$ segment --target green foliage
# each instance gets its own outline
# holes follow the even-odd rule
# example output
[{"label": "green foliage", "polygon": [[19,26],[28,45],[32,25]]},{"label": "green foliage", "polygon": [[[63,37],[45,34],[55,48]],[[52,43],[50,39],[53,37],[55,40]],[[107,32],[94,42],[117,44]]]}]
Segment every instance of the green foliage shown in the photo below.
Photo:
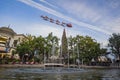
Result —
[{"label": "green foliage", "polygon": [[[70,61],[71,63],[75,63],[76,59],[80,58],[80,61],[84,61],[86,63],[90,62],[93,59],[91,58],[95,58],[101,54],[105,52],[105,50],[104,49],[100,49],[100,45],[96,40],[91,38],[92,37],[86,36],[82,36],[78,35],[74,37],[70,36],[67,40],[66,35],[65,30],[64,30],[62,38],[62,55],[63,53],[64,57],[68,57],[68,50],[70,54],[69,53]],[[40,36],[36,37],[31,35],[27,35],[26,37],[21,44],[17,46],[16,51],[19,54],[20,58],[21,60],[23,56],[23,55],[27,53],[31,54],[31,51],[33,55],[31,56],[34,56],[34,53],[35,49],[40,50],[38,51],[39,57],[39,59],[37,59],[34,57],[36,61],[43,62],[44,58],[44,55],[47,59],[54,54],[52,54],[52,49],[53,45],[55,46],[55,50],[54,55],[58,55],[58,51],[60,46],[59,45],[59,38],[57,36],[53,36],[52,32],[51,34],[50,32],[47,37],[44,37]],[[66,60],[68,59],[66,58],[65,58]]]},{"label": "green foliage", "polygon": [[61,44],[62,48],[62,55],[64,58],[65,59],[69,56],[67,55],[68,53],[68,42],[67,41],[65,29],[64,29],[62,37],[62,46]]},{"label": "green foliage", "polygon": [[100,44],[96,42],[97,41],[91,38],[92,37],[87,36],[83,37],[85,36],[76,35],[78,36],[72,38],[72,36],[69,37],[69,43],[70,49],[69,50],[70,54],[70,58],[75,58],[73,59],[74,61],[72,62],[75,62],[75,59],[79,58],[81,62],[83,60],[85,63],[90,62],[92,58],[96,58],[97,56],[101,54],[100,45]]},{"label": "green foliage", "polygon": [[109,42],[108,46],[111,47],[113,53],[118,54],[120,58],[120,34],[118,33],[119,34],[113,33],[111,37],[109,38]]},{"label": "green foliage", "polygon": [[59,44],[59,38],[57,36],[53,36],[52,32],[51,34],[50,32],[46,38],[46,42],[45,40],[46,44],[46,47],[45,45],[47,54],[49,53],[49,56],[52,55],[52,48],[54,43],[55,49],[55,53],[53,54],[58,54]]},{"label": "green foliage", "polygon": [[32,57],[34,56],[34,52],[36,49],[40,52],[38,52],[39,56],[39,59],[34,58],[36,59],[35,60],[39,62],[42,61],[43,61],[44,55],[45,53],[45,57],[46,55],[48,59],[48,55],[51,55],[51,51],[53,43],[54,43],[56,47],[55,51],[56,49],[55,53],[58,53],[58,43],[59,39],[55,36],[51,35],[53,34],[51,33],[49,34],[47,34],[49,35],[45,38],[41,36],[36,37],[31,35],[26,35],[26,38],[22,41],[24,42],[20,43],[21,44],[17,46],[16,51],[19,55],[21,60],[23,56],[27,53],[27,54],[31,54],[31,51],[33,56]]}]

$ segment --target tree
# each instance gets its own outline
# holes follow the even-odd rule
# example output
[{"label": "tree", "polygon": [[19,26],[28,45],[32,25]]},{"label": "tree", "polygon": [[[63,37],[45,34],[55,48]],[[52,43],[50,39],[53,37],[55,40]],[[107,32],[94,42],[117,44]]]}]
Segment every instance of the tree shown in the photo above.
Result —
[{"label": "tree", "polygon": [[[46,41],[46,54],[48,59],[48,56],[52,55],[56,55],[58,53],[59,45],[58,47],[59,39],[57,36],[53,36],[52,31],[51,34],[50,32],[46,38],[45,37]],[[55,52],[53,53],[52,54],[52,50],[53,44],[55,48]]]},{"label": "tree", "polygon": [[[45,46],[44,48],[45,42],[45,38],[41,36],[37,37],[35,37],[33,41],[34,43],[34,51],[38,50],[37,51],[37,56],[40,56],[38,57],[37,58],[37,59],[39,62],[44,60],[44,56]],[[34,55],[35,55],[35,54],[34,53]]]},{"label": "tree", "polygon": [[75,60],[77,55],[75,51],[76,51],[76,47],[75,47],[77,43],[76,37],[74,37],[70,36],[68,39],[68,44],[69,42],[68,47],[69,45],[69,51],[70,63],[75,64]]},{"label": "tree", "polygon": [[108,46],[111,47],[113,53],[118,54],[120,59],[120,33],[116,34],[117,33],[113,33],[111,37],[109,38],[109,42]]},{"label": "tree", "polygon": [[61,44],[62,48],[62,55],[64,59],[67,59],[68,57],[68,42],[67,41],[65,29],[64,29],[62,37],[62,46]]},{"label": "tree", "polygon": [[88,63],[93,59],[91,58],[95,58],[101,54],[100,48],[100,44],[95,41],[97,40],[90,38],[92,37],[87,36],[83,36],[77,35],[77,36],[72,38],[71,36],[68,41],[69,41],[70,50],[68,51],[74,50],[70,53],[72,54],[72,58],[76,58],[71,60],[73,61],[71,62],[74,62],[75,59],[79,59],[80,61],[84,61],[84,63]]},{"label": "tree", "polygon": [[32,52],[34,45],[33,47],[34,42],[33,41],[34,37],[31,35],[29,34],[25,36],[27,37],[23,39],[22,43],[19,44],[16,49],[16,54],[17,52],[21,60],[23,60],[24,55],[27,53],[29,55],[31,55],[31,50]]}]

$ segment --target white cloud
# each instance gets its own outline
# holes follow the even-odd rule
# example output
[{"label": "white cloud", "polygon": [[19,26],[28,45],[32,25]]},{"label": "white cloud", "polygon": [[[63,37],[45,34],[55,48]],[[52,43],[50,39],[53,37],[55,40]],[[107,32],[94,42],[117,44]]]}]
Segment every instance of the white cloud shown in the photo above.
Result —
[{"label": "white cloud", "polygon": [[118,8],[120,5],[120,4],[119,0],[111,0],[109,4],[110,7],[113,8]]},{"label": "white cloud", "polygon": [[38,36],[41,35],[44,37],[46,37],[49,33],[53,32],[53,35],[58,36],[60,38],[62,35],[62,30],[63,29],[57,28],[53,26],[52,27],[44,24],[45,25],[41,24],[31,24],[29,25],[31,26],[27,27],[27,31],[26,32],[30,33],[30,34]]},{"label": "white cloud", "polygon": [[108,20],[110,21],[105,21],[101,23],[105,25],[103,26],[109,26],[105,28],[113,33],[120,33],[120,17],[117,18],[113,19]]},{"label": "white cloud", "polygon": [[[99,42],[101,46],[101,48],[107,48],[108,47],[108,43],[110,43],[106,40],[102,40],[104,41]],[[101,44],[101,42],[102,42],[102,43]]]},{"label": "white cloud", "polygon": [[[66,1],[66,3],[64,0],[63,2],[59,3],[63,5],[60,5],[68,12],[74,15],[75,15],[80,18],[86,19],[90,21],[95,22],[101,18],[101,15],[98,11],[98,10],[91,8],[92,7],[86,4],[81,1],[82,2],[76,1],[68,1],[70,2]],[[70,5],[70,6],[69,7],[69,5]]]},{"label": "white cloud", "polygon": [[[109,34],[110,36],[114,31],[114,33],[119,32],[120,32],[120,16],[111,16],[114,15],[115,12],[111,13],[108,11],[112,11],[115,9],[110,9],[112,8],[116,8],[120,7],[120,2],[117,0],[114,0],[107,2],[106,6],[104,3],[105,7],[99,6],[100,7],[96,6],[97,7],[90,5],[86,4],[84,1],[78,2],[80,1],[73,1],[67,2],[69,1],[64,2],[66,1],[60,1],[62,2],[58,4],[62,4],[62,7],[68,12],[76,16],[81,19],[81,18],[85,20],[94,22],[96,22],[94,23],[100,25],[98,26],[100,28],[97,28],[96,27],[97,27],[97,26],[92,27],[94,26],[92,26],[90,27],[95,29],[98,31],[101,30],[101,32],[105,32]],[[107,6],[110,6],[110,8],[109,7]]]},{"label": "white cloud", "polygon": [[[42,35],[44,37],[48,36],[48,34],[52,32],[54,36],[57,36],[60,40],[62,38],[63,30],[65,28],[59,27],[55,27],[57,26],[52,25],[52,27],[46,24],[42,24],[38,23],[40,24],[33,23],[35,24],[31,23],[28,27],[26,25],[26,29],[25,29],[27,34],[29,34],[33,35],[38,36]],[[69,37],[70,35],[75,36],[78,34],[84,34],[79,31],[75,31],[72,29],[70,29],[66,28],[66,36]]]},{"label": "white cloud", "polygon": [[58,8],[57,7],[51,4],[44,0],[38,0],[54,8]]},{"label": "white cloud", "polygon": [[[83,26],[96,31],[102,32],[106,34],[112,34],[110,32],[103,29],[99,28],[96,26],[82,22],[76,20],[63,14],[61,14],[61,13],[54,10],[50,8],[46,7],[41,4],[35,2],[31,0],[19,0],[19,1],[24,3],[30,6],[34,7],[38,9],[46,12],[53,15],[64,19],[71,22],[80,26]],[[97,18],[96,17],[96,19],[97,19]]]}]

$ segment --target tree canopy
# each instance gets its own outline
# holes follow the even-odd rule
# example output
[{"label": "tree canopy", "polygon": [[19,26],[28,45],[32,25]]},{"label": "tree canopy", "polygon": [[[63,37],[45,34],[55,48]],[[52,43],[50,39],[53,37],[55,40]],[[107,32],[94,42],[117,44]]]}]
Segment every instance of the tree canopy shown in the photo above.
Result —
[{"label": "tree canopy", "polygon": [[120,33],[116,34],[118,33],[113,33],[109,39],[109,43],[108,46],[111,47],[113,53],[118,54],[120,58]]},{"label": "tree canopy", "polygon": [[[26,35],[26,37],[23,41],[23,42],[18,45],[16,49],[16,51],[19,55],[21,59],[23,55],[27,53],[32,53],[32,54],[34,58],[34,52],[37,48],[39,56],[41,62],[42,61],[44,60],[44,57],[46,57],[46,59],[50,59],[48,58],[53,55],[54,52],[54,55],[60,56],[60,54],[58,53],[62,52],[62,54],[67,54],[63,56],[66,56],[66,60],[68,57],[68,52],[69,54],[70,62],[73,63],[77,62],[76,61],[76,59],[78,59],[86,63],[90,62],[93,59],[91,58],[95,58],[101,54],[102,49],[100,49],[100,45],[96,40],[91,38],[92,37],[86,36],[82,36],[78,35],[74,37],[71,36],[67,38],[66,35],[65,31],[63,32],[62,41],[62,45],[59,45],[59,41],[60,39],[56,36],[55,36],[51,33],[49,33],[47,37],[38,36],[38,37],[30,35]],[[53,53],[53,46],[54,45],[55,50]],[[62,46],[62,50],[61,51],[60,46]]]},{"label": "tree canopy", "polygon": [[87,36],[83,36],[77,35],[77,36],[72,38],[72,36],[70,36],[69,41],[68,39],[70,48],[69,51],[70,49],[70,53],[72,57],[72,58],[76,58],[80,60],[83,60],[85,62],[89,62],[93,59],[91,58],[95,58],[101,54],[100,44],[95,41],[97,40],[90,38],[92,37]]}]

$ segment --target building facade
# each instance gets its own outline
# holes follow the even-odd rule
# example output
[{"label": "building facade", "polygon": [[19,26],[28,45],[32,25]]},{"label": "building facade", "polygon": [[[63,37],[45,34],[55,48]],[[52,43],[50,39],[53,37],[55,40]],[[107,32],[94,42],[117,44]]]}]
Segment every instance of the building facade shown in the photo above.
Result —
[{"label": "building facade", "polygon": [[12,55],[12,51],[15,50],[16,46],[21,43],[23,38],[25,38],[25,35],[23,34],[17,34],[14,30],[9,27],[0,27],[0,53],[2,56],[8,54],[8,55]]}]

